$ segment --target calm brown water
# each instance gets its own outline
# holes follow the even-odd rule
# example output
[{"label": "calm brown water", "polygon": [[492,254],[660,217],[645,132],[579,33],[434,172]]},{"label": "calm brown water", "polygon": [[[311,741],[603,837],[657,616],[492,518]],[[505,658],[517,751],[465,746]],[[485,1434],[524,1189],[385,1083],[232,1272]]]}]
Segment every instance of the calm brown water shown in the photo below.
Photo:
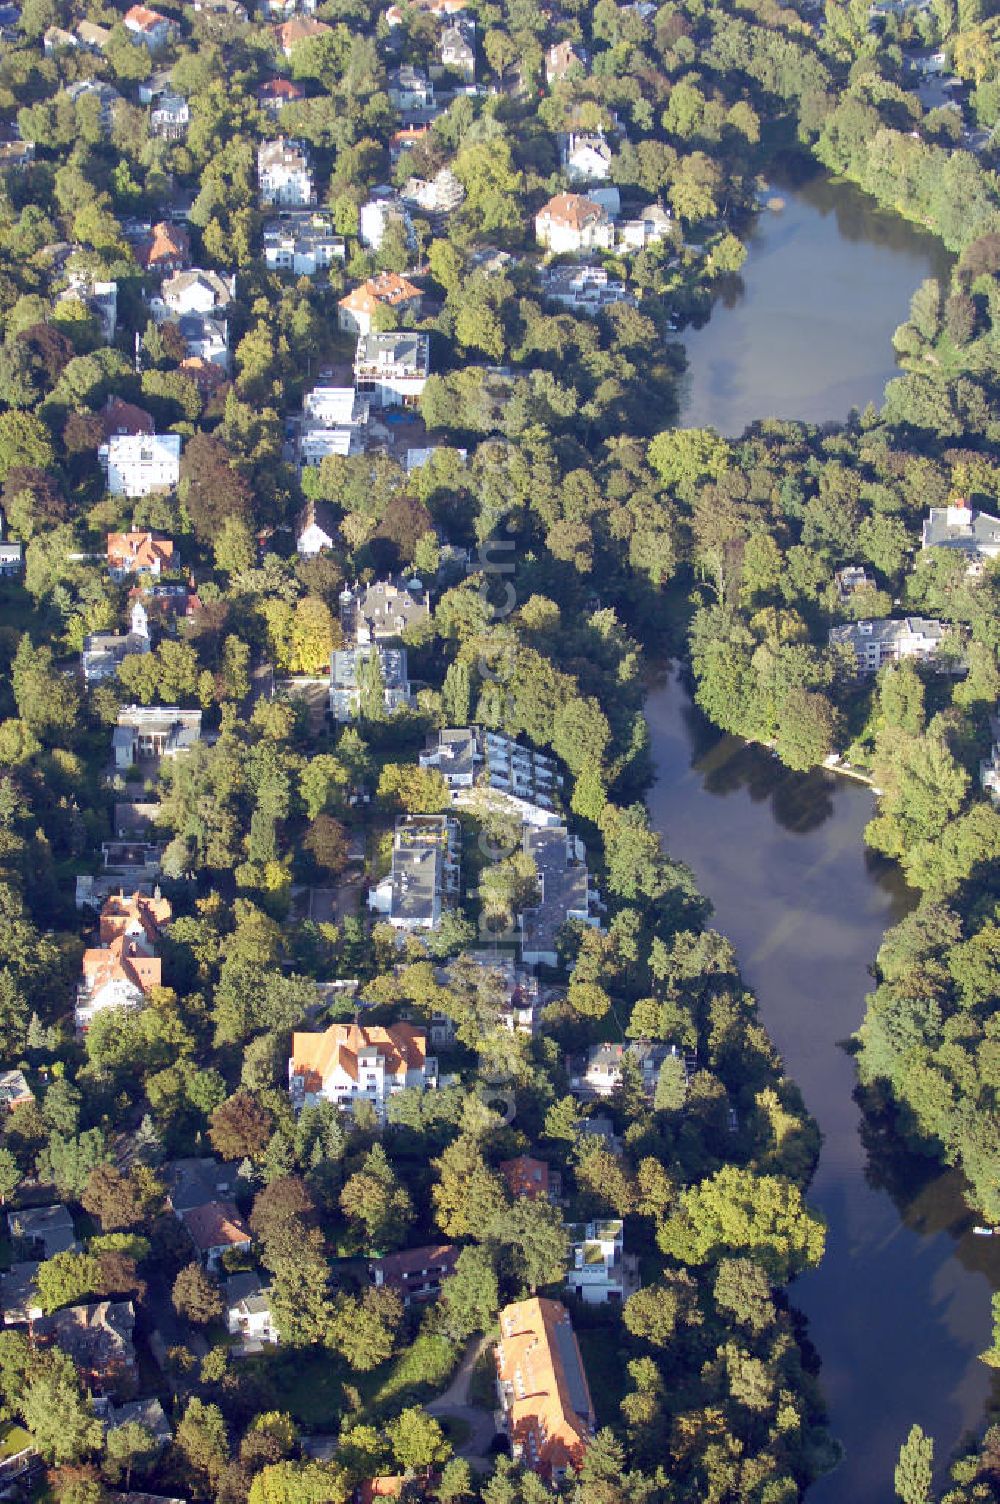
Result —
[{"label": "calm brown water", "polygon": [[885,383],[897,374],[891,342],[894,329],[907,318],[912,293],[925,277],[947,277],[951,259],[939,242],[895,216],[880,212],[856,189],[818,174],[797,188],[776,179],[772,186],[785,205],[779,212],[764,210],[756,220],[744,269],[713,308],[709,322],[683,335],[689,366],[680,421],[686,426],[712,426],[725,435],[737,435],[754,419],[776,417],[817,423],[846,418],[852,407],[880,406]]},{"label": "calm brown water", "polygon": [[793,774],[764,751],[720,734],[698,713],[682,684],[673,677],[652,691],[646,706],[657,778],[647,803],[670,854],[688,863],[715,909],[714,922],[735,944],[746,980],[758,994],[763,1021],[824,1134],[822,1151],[810,1198],[828,1220],[827,1252],[820,1269],[795,1283],[792,1300],[808,1316],[809,1334],[820,1356],[832,1431],[845,1447],[845,1461],[810,1494],[816,1504],[882,1504],[893,1497],[892,1474],[898,1447],[916,1420],[935,1438],[942,1460],[968,1428],[980,1427],[991,1377],[976,1355],[990,1343],[990,1288],[1000,1287],[1000,1241],[973,1237],[958,1178],[894,1160],[878,1142],[866,1148],[860,1113],[852,1095],[856,1082],[853,1062],[840,1046],[861,1021],[871,964],[885,929],[903,915],[912,899],[894,871],[865,854],[862,836],[873,806],[866,788],[826,773]]}]

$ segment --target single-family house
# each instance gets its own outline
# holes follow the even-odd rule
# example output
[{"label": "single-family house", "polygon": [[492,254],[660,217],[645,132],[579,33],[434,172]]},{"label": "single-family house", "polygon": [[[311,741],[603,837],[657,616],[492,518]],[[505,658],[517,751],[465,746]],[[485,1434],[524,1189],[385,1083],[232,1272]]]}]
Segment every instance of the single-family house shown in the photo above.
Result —
[{"label": "single-family house", "polygon": [[194,1208],[216,1202],[231,1200],[238,1180],[238,1165],[234,1162],[226,1162],[210,1155],[176,1159],[166,1162],[161,1172],[167,1188],[167,1198],[170,1209],[178,1220],[182,1220],[185,1214]]},{"label": "single-family house", "polygon": [[44,1314],[38,1300],[36,1285],[36,1278],[40,1260],[27,1260],[12,1263],[7,1271],[0,1275],[0,1304],[3,1314],[4,1326],[25,1325]]},{"label": "single-family house", "polygon": [[694,1056],[685,1053],[675,1044],[644,1040],[634,1040],[625,1045],[614,1042],[604,1042],[590,1047],[583,1055],[572,1057],[569,1062],[569,1081],[571,1093],[584,1101],[610,1097],[621,1085],[623,1078],[623,1062],[627,1058],[633,1062],[643,1089],[649,1100],[653,1099],[661,1069],[668,1058],[682,1060],[686,1078],[694,1070],[696,1062]]},{"label": "single-family house", "polygon": [[21,575],[23,568],[23,544],[19,542],[9,542],[0,542],[0,578],[16,578]]},{"label": "single-family house", "polygon": [[160,13],[140,4],[135,4],[126,11],[122,19],[123,25],[133,39],[143,45],[151,52],[159,52],[173,40],[177,31],[176,24]]},{"label": "single-family house", "polygon": [[422,111],[432,108],[434,104],[434,86],[425,74],[419,69],[410,64],[404,64],[390,73],[388,84],[388,94],[390,102],[394,108],[404,114],[414,111]]},{"label": "single-family house", "polygon": [[422,297],[422,291],[406,278],[394,272],[383,271],[368,279],[338,301],[338,326],[341,330],[359,335],[371,333],[374,317],[380,308],[390,309],[402,320],[419,316]]},{"label": "single-family house", "polygon": [[173,1431],[159,1398],[154,1396],[131,1400],[118,1404],[107,1400],[102,1419],[107,1433],[126,1425],[140,1425],[151,1436],[154,1449],[159,1451],[173,1440]]},{"label": "single-family house", "polygon": [[296,46],[305,41],[330,33],[331,29],[329,25],[310,16],[301,16],[297,15],[273,28],[279,47],[287,59],[292,57]]},{"label": "single-family house", "polygon": [[117,397],[109,397],[100,412],[106,440],[116,436],[152,436],[155,431],[155,423],[151,414],[138,406],[127,402]]},{"label": "single-family house", "polygon": [[640,1286],[637,1257],[624,1253],[624,1225],[621,1219],[601,1219],[586,1223],[566,1225],[570,1241],[570,1265],[565,1284],[566,1291],[588,1305],[622,1305]]},{"label": "single-family house", "polygon": [[540,892],[539,903],[519,916],[521,959],[526,966],[557,965],[559,932],[571,919],[595,928],[601,928],[599,915],[600,899],[591,882],[587,867],[585,847],[579,837],[569,834],[564,825],[542,828],[528,827],[523,831],[522,843],[524,851],[532,857],[537,867]]},{"label": "single-family house", "polygon": [[0,1111],[13,1112],[19,1107],[35,1100],[34,1096],[24,1074],[19,1068],[0,1070]]},{"label": "single-family house", "polygon": [[259,85],[256,91],[257,103],[261,109],[276,117],[287,104],[301,101],[307,96],[303,86],[287,78],[276,78]]},{"label": "single-family house", "polygon": [[564,40],[549,47],[545,55],[545,74],[547,85],[560,82],[571,75],[581,76],[586,73],[588,64],[586,51],[568,40]]},{"label": "single-family house", "polygon": [[376,407],[415,406],[425,386],[429,373],[429,338],[427,334],[408,331],[371,332],[358,338],[354,364],[355,383],[359,393],[371,396]]},{"label": "single-family house", "polygon": [[408,213],[395,189],[382,185],[374,189],[371,198],[362,205],[359,214],[359,239],[365,248],[376,252],[380,250],[387,230],[393,224],[400,226],[407,245],[412,247],[415,243],[413,226]]},{"label": "single-family house", "polygon": [[267,207],[278,205],[302,208],[311,206],[315,201],[315,187],[308,149],[302,141],[280,137],[275,140],[263,142],[258,148],[257,161],[261,205]]},{"label": "single-family house", "polygon": [[192,314],[207,316],[227,307],[235,295],[235,275],[225,276],[213,270],[194,268],[165,277],[157,297],[149,301],[155,317],[182,316]]},{"label": "single-family house", "polygon": [[74,1251],[78,1248],[72,1216],[63,1204],[41,1207],[28,1207],[10,1211],[7,1215],[8,1230],[15,1250],[23,1248],[26,1253],[47,1260],[62,1252]]},{"label": "single-family house", "polygon": [[846,606],[853,596],[862,590],[875,588],[875,579],[861,566],[845,566],[835,572],[834,580],[839,606]]},{"label": "single-family house", "polygon": [[410,176],[401,191],[401,200],[406,209],[428,217],[433,223],[437,223],[456,211],[465,200],[465,188],[451,168],[443,166],[430,181]]},{"label": "single-family house", "polygon": [[564,171],[572,183],[580,184],[605,182],[610,177],[612,151],[602,132],[580,132],[572,131],[559,134],[560,161]]},{"label": "single-family house", "polygon": [[657,203],[650,203],[632,218],[620,221],[617,226],[617,248],[623,252],[636,252],[668,240],[674,228],[670,210]]},{"label": "single-family house", "polygon": [[95,632],[84,636],[81,654],[81,666],[84,682],[89,687],[115,678],[124,659],[132,654],[148,654],[152,648],[145,609],[140,602],[136,602],[131,611],[132,622],[130,631],[124,634],[116,632]]},{"label": "single-family house", "polygon": [[553,254],[576,254],[597,249],[611,249],[614,243],[614,227],[608,212],[591,198],[576,193],[564,193],[553,196],[536,216],[535,225],[537,242]]},{"label": "single-family house", "polygon": [[70,1356],[83,1382],[94,1394],[104,1397],[128,1397],[135,1392],[138,1371],[133,1337],[135,1314],[131,1300],[117,1301],[102,1300],[71,1306],[32,1320],[30,1327],[33,1343],[44,1346],[56,1345]]},{"label": "single-family house", "polygon": [[435,1244],[405,1250],[372,1260],[369,1264],[369,1277],[374,1288],[388,1288],[400,1296],[404,1307],[425,1303],[439,1296],[443,1282],[454,1273],[459,1251],[454,1244]]},{"label": "single-family house", "polygon": [[908,659],[937,666],[941,645],[954,629],[940,621],[915,617],[862,620],[833,627],[829,633],[829,646],[849,648],[855,655],[858,676],[876,673],[885,664]]},{"label": "single-family house", "polygon": [[74,105],[80,105],[82,101],[92,100],[96,102],[98,123],[101,131],[106,137],[113,125],[118,105],[123,103],[122,96],[109,84],[101,80],[81,78],[66,87],[66,95]]},{"label": "single-family house", "polygon": [[549,1484],[558,1484],[569,1471],[580,1467],[594,1433],[595,1414],[582,1357],[568,1311],[561,1302],[536,1297],[503,1307],[499,1316],[500,1337],[495,1350],[500,1421],[508,1437],[514,1461],[540,1474]]},{"label": "single-family house", "polygon": [[64,49],[75,49],[79,47],[79,39],[75,34],[53,24],[47,28],[43,35],[43,52],[46,57]]},{"label": "single-family house", "polygon": [[186,98],[169,90],[160,96],[150,113],[150,128],[152,135],[164,140],[176,142],[185,138],[190,122],[190,108]]},{"label": "single-family house", "polygon": [[476,23],[469,17],[460,15],[442,29],[439,45],[439,56],[443,67],[459,75],[468,83],[474,82],[476,71]]},{"label": "single-family house", "polygon": [[360,645],[400,638],[407,630],[430,620],[430,596],[417,578],[378,581],[366,586],[357,583],[352,587],[346,585],[339,596],[339,618],[346,642],[353,641]]},{"label": "single-family house", "polygon": [[506,1183],[511,1196],[515,1199],[558,1201],[561,1190],[561,1173],[546,1161],[524,1154],[499,1163],[499,1169]]},{"label": "single-family house", "polygon": [[232,1200],[220,1200],[192,1207],[182,1213],[178,1219],[188,1232],[197,1253],[209,1270],[217,1270],[225,1253],[248,1253],[252,1245],[252,1234]]},{"label": "single-family house", "polygon": [[147,940],[133,936],[121,936],[104,946],[89,948],[84,953],[82,961],[82,977],[79,985],[75,1010],[75,1024],[79,1033],[85,1033],[97,1013],[109,1008],[132,1011],[143,1005],[149,992],[162,982],[162,963]]},{"label": "single-family house", "polygon": [[258,1274],[249,1271],[233,1275],[225,1281],[223,1292],[226,1308],[226,1322],[229,1333],[241,1339],[237,1350],[240,1355],[249,1355],[263,1351],[266,1346],[276,1345],[280,1340],[271,1307],[270,1291],[262,1283]]},{"label": "single-family house", "polygon": [[107,488],[112,495],[134,497],[144,496],[152,492],[172,490],[178,484],[181,449],[181,438],[178,434],[124,435],[114,434],[98,449],[98,458],[107,478]]},{"label": "single-family house", "polygon": [[76,35],[83,48],[96,54],[103,55],[112,34],[110,29],[88,20],[83,20],[76,26]]},{"label": "single-family house", "polygon": [[147,530],[136,530],[129,532],[108,533],[106,541],[106,548],[109,576],[119,583],[131,575],[146,575],[157,579],[163,572],[178,567],[173,540],[165,535]]},{"label": "single-family house", "polygon": [[389,1097],[407,1088],[425,1089],[437,1085],[437,1062],[426,1053],[426,1031],[406,1022],[385,1026],[336,1023],[323,1032],[294,1032],[289,1067],[289,1087],[293,1108],[328,1100],[348,1109],[358,1100],[370,1101],[380,1120],[384,1122]]},{"label": "single-family house", "polygon": [[122,770],[163,758],[172,758],[188,750],[200,740],[202,711],[158,706],[143,707],[134,705],[120,709],[112,738],[113,758],[116,769]]},{"label": "single-family house", "polygon": [[0,142],[0,171],[23,172],[35,159],[35,142],[14,139]]},{"label": "single-family house", "polygon": [[339,536],[336,512],[329,502],[309,500],[299,517],[296,536],[297,553],[305,557],[313,557],[336,546]]},{"label": "single-family house", "polygon": [[950,549],[965,556],[969,574],[974,575],[981,573],[986,562],[1000,557],[1000,518],[972,508],[965,499],[957,499],[944,508],[931,508],[922,528],[922,549],[937,548]]},{"label": "single-family house", "polygon": [[137,248],[137,257],[146,270],[166,274],[186,269],[190,266],[190,238],[186,229],[181,225],[161,221],[153,226],[148,236],[143,239]]}]

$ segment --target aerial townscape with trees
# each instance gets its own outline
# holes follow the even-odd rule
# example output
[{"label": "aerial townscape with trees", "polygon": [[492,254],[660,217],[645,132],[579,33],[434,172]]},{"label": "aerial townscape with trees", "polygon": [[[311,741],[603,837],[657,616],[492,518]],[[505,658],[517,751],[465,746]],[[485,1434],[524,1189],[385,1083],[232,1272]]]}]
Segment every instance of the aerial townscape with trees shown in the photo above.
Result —
[{"label": "aerial townscape with trees", "polygon": [[[364,1504],[379,1498],[491,1504],[795,1504],[841,1457],[794,1281],[823,1260],[827,1228],[808,1197],[822,1138],[692,873],[662,842],[644,803],[653,776],[644,703],[657,667],[675,659],[709,721],[796,769],[866,780],[876,792],[866,845],[898,866],[914,904],[882,943],[854,1050],[865,1112],[908,1151],[962,1171],[970,1215],[1000,1225],[1000,408],[1000,20],[989,0],[594,0],[156,0],[9,0],[0,12],[0,1480],[6,1497],[60,1504]],[[952,269],[916,288],[883,403],[819,426],[762,414],[740,437],[682,425],[686,332],[733,290],[776,162],[832,173],[940,240]],[[987,1416],[951,1457],[915,1424],[874,1496],[948,1504],[1000,1499],[1000,1430]],[[932,105],[917,80],[946,71],[953,100]],[[1000,1368],[1000,1297],[982,1361]]]}]

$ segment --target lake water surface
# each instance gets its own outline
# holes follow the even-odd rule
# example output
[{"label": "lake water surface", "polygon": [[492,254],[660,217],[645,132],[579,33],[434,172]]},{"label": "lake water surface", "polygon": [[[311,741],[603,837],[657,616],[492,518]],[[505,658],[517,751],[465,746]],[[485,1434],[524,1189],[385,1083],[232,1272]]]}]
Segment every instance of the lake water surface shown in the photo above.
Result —
[{"label": "lake water surface", "polygon": [[763,1021],[824,1134],[810,1200],[828,1220],[827,1250],[819,1270],[796,1281],[791,1299],[808,1316],[810,1337],[819,1354],[832,1431],[845,1447],[845,1461],[809,1495],[818,1504],[885,1504],[892,1496],[892,1472],[899,1445],[915,1420],[936,1438],[942,1461],[967,1429],[980,1427],[992,1375],[976,1356],[990,1342],[990,1290],[1000,1285],[1000,1241],[976,1237],[954,1173],[916,1176],[866,1143],[854,1095],[854,1061],[840,1046],[859,1026],[871,981],[868,971],[885,929],[903,916],[913,899],[893,868],[865,852],[862,836],[874,804],[866,787],[825,772],[792,774],[766,752],[719,733],[696,711],[684,686],[674,677],[654,689],[646,704],[657,780],[647,802],[670,855],[688,862],[715,909],[714,924],[734,942],[746,980],[758,994]]},{"label": "lake water surface", "polygon": [[764,209],[755,222],[743,271],[715,306],[707,324],[682,336],[690,363],[680,421],[686,426],[710,426],[727,435],[739,434],[753,420],[764,417],[794,418],[810,422],[846,419],[851,408],[880,403],[886,381],[897,374],[891,341],[895,328],[907,318],[912,293],[925,277],[947,277],[951,259],[939,242],[893,215],[880,212],[855,188],[819,175],[794,188],[788,179],[774,180],[773,193],[785,203],[780,211]]},{"label": "lake water surface", "polygon": [[[832,1431],[845,1447],[845,1460],[811,1492],[816,1504],[887,1504],[898,1447],[915,1421],[934,1436],[942,1462],[967,1429],[979,1429],[992,1375],[976,1356],[990,1342],[990,1289],[1000,1287],[1000,1241],[973,1236],[958,1177],[905,1163],[866,1129],[854,1097],[855,1069],[842,1044],[859,1026],[880,936],[913,902],[894,869],[865,852],[862,833],[874,806],[868,789],[827,773],[791,774],[766,752],[715,732],[696,710],[682,684],[671,677],[646,702],[657,778],[648,806],[670,854],[689,863],[715,910],[715,924],[734,941],[745,976],[759,997],[763,1021],[824,1134],[811,1199],[828,1221],[827,1253],[820,1268],[792,1288],[820,1358]],[[786,207],[760,215],[738,289],[715,305],[708,325],[684,336],[691,369],[681,422],[736,434],[757,417],[837,420],[879,397],[896,371],[890,340],[922,278],[946,275],[950,258],[932,239],[874,208],[854,189],[819,177],[797,189],[776,185]]]}]

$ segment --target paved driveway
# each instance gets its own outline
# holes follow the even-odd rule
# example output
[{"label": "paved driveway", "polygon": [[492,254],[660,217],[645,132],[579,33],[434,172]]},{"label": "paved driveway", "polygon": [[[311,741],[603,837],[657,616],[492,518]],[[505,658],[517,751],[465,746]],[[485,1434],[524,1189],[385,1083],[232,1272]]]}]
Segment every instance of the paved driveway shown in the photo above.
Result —
[{"label": "paved driveway", "polygon": [[478,1358],[490,1345],[487,1338],[474,1339],[469,1345],[453,1381],[442,1395],[425,1406],[426,1411],[440,1420],[456,1418],[470,1429],[467,1438],[455,1451],[473,1467],[481,1471],[492,1471],[496,1458],[488,1452],[496,1432],[492,1413],[470,1403],[469,1392],[473,1371]]}]

